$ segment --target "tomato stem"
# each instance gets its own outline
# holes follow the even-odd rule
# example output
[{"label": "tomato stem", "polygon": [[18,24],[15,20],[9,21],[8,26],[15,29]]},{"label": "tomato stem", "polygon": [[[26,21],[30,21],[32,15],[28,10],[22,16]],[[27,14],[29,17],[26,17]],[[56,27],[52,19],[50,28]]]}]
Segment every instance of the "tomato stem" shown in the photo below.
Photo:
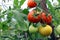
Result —
[{"label": "tomato stem", "polygon": [[[33,40],[33,37],[32,39],[30,32],[29,34],[29,30],[27,30],[27,33],[31,40]],[[32,24],[30,21],[29,26]]]},{"label": "tomato stem", "polygon": [[27,30],[27,32],[31,40],[33,40],[33,37],[32,39],[30,32],[29,34],[29,30]]},{"label": "tomato stem", "polygon": [[51,36],[51,40],[57,40],[57,39],[54,32],[54,27],[56,27],[52,24],[50,24],[53,30],[52,29],[52,34],[49,36]]},{"label": "tomato stem", "polygon": [[46,11],[47,13],[48,11],[48,9],[46,5],[46,0],[41,0],[40,4],[42,9]]}]

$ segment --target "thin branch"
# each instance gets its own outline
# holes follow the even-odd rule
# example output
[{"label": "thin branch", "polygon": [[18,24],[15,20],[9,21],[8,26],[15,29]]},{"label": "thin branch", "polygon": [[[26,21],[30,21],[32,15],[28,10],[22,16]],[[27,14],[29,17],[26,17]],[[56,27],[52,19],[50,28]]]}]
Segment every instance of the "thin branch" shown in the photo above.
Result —
[{"label": "thin branch", "polygon": [[40,4],[42,9],[46,11],[47,13],[48,11],[48,9],[46,4],[46,0],[41,0]]}]

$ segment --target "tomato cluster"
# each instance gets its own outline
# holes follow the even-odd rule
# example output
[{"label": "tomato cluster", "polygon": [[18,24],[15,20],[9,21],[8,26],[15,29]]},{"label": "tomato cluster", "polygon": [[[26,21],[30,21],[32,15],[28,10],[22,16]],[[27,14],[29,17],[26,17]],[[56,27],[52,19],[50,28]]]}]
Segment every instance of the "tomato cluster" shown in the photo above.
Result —
[{"label": "tomato cluster", "polygon": [[[38,27],[34,27],[32,24],[29,28],[29,32],[32,33],[38,32],[44,36],[49,36],[52,32],[52,27],[49,25],[48,24],[50,24],[52,21],[52,17],[49,13],[47,16],[45,12],[41,12],[41,13],[35,10],[31,10],[33,11],[29,12],[27,17],[29,22],[35,23],[39,23],[37,22],[46,24],[48,25],[43,26],[43,25]],[[41,22],[41,20],[42,20],[42,21]]]},{"label": "tomato cluster", "polygon": [[[30,25],[29,28],[29,32],[32,33],[36,33],[37,32],[43,35],[43,36],[47,36],[51,35],[52,31],[52,27],[48,24],[51,24],[52,20],[52,15],[50,14],[48,14],[42,11],[43,12],[36,10],[37,8],[36,9],[29,12],[27,16],[28,21],[34,24],[35,23],[47,24],[45,26],[41,25],[38,26],[40,27],[35,27],[34,25]],[[27,4],[29,8],[32,8],[37,6],[37,3],[33,0],[28,0],[28,3]]]},{"label": "tomato cluster", "polygon": [[[35,23],[39,22],[49,24],[52,22],[52,18],[51,14],[47,14],[47,16],[45,12],[42,12],[38,14],[36,10],[32,10],[32,11],[28,13],[28,20],[31,22]],[[36,14],[36,15],[35,16],[35,14]]]}]

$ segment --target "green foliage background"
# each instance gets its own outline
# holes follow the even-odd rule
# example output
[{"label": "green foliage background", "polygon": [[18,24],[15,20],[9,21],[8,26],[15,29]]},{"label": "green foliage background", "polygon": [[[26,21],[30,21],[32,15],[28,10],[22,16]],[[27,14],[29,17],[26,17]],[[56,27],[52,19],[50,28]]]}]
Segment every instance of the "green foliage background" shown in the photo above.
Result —
[{"label": "green foliage background", "polygon": [[[41,36],[38,32],[37,36],[36,34],[31,34],[27,32],[27,31],[29,27],[29,23],[30,24],[27,19],[27,15],[29,12],[29,8],[23,9],[25,10],[20,9],[21,7],[25,1],[26,0],[17,1],[19,0],[14,0],[14,8],[9,7],[9,9],[5,11],[1,12],[0,13],[0,40],[26,40],[24,39],[28,40],[32,40],[36,39],[38,40],[40,38],[44,40],[48,40],[47,37],[45,37]],[[49,11],[53,17],[53,21],[52,22],[55,26],[56,28],[59,24],[60,26],[60,5],[56,6],[58,7],[54,7],[52,6],[50,1],[48,0],[46,2],[46,3],[48,6]],[[6,21],[5,19],[5,15],[7,15],[6,19],[7,17]],[[58,35],[55,30],[56,37]],[[58,0],[59,4],[60,4],[60,1]],[[4,20],[4,21],[2,21],[2,17]],[[26,36],[27,33],[29,36]],[[39,8],[41,7],[39,6],[38,6]],[[37,1],[38,0],[36,0],[36,1]],[[38,2],[39,4],[39,1]],[[18,6],[18,4],[19,4],[19,5]],[[33,38],[34,39],[32,39],[32,38]]]}]

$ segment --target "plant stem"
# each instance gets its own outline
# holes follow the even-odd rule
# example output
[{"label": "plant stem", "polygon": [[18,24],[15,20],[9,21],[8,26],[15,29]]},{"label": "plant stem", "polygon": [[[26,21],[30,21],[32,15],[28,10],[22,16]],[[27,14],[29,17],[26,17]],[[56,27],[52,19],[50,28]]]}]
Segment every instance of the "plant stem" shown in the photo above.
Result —
[{"label": "plant stem", "polygon": [[46,5],[46,0],[41,0],[40,4],[42,9],[47,12],[48,12],[48,9]]},{"label": "plant stem", "polygon": [[56,27],[52,24],[51,24],[53,31],[52,29],[51,39],[49,40],[57,40],[57,39],[54,32],[54,27]]},{"label": "plant stem", "polygon": [[[46,5],[46,0],[41,0],[40,4],[43,10],[45,10],[48,13],[48,9]],[[51,39],[50,40],[57,40],[56,36],[55,36],[55,33],[54,33],[54,27],[56,27],[53,24],[50,24],[51,27],[52,27],[53,30],[52,30]],[[48,40],[49,40],[49,39]]]},{"label": "plant stem", "polygon": [[[30,38],[29,40],[31,39],[32,40],[34,39],[32,38],[30,32],[29,34],[29,29],[28,27],[27,33]],[[30,21],[29,26],[32,24]]]},{"label": "plant stem", "polygon": [[28,36],[29,36],[31,40],[33,40],[31,36],[31,35],[27,29]]}]

